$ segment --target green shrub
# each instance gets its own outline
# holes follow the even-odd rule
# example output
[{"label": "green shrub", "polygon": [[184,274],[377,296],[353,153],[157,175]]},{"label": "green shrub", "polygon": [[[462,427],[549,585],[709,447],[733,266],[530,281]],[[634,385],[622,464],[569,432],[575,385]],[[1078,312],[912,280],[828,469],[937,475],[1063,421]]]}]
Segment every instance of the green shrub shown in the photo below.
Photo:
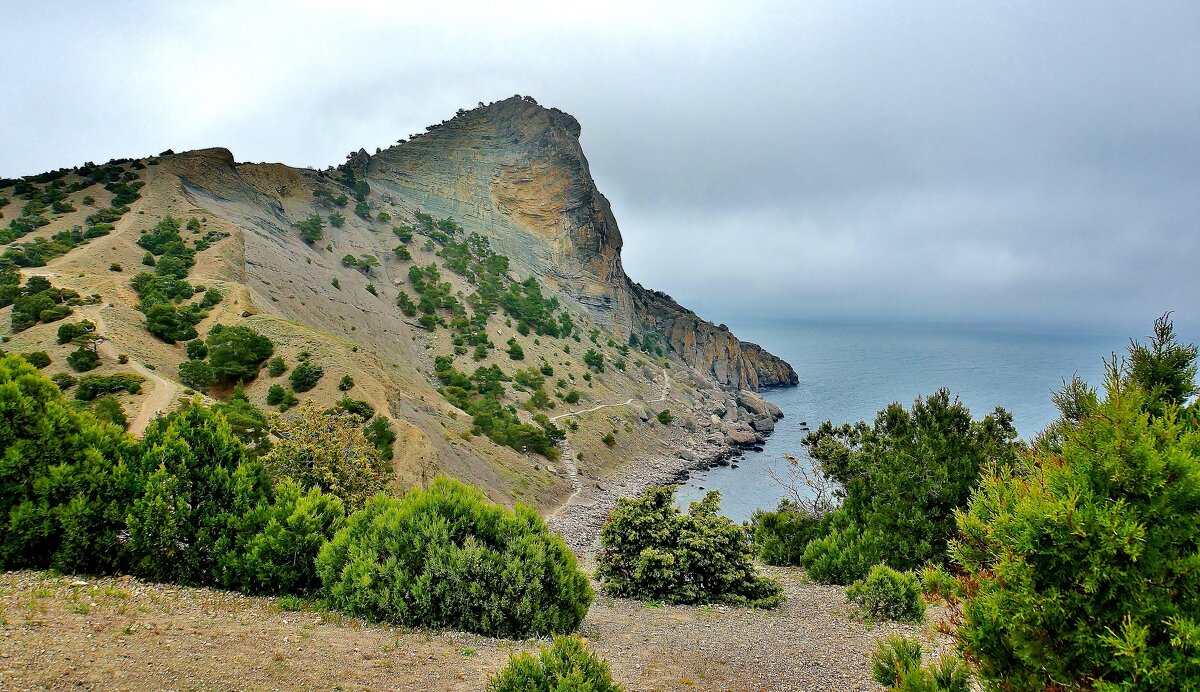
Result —
[{"label": "green shrub", "polygon": [[[843,500],[833,524],[849,534],[863,534],[863,539],[840,535],[835,552],[822,549],[825,557],[835,557],[841,568],[825,562],[816,569],[804,562],[813,578],[822,580],[818,573],[828,567],[838,574],[838,584],[864,577],[868,566],[879,561],[901,570],[914,570],[929,562],[944,563],[949,539],[955,534],[954,511],[965,506],[984,469],[1016,465],[1019,445],[1011,415],[1000,407],[980,421],[972,419],[969,409],[943,388],[926,399],[918,398],[909,409],[896,403],[879,412],[871,426],[864,422],[836,427],[826,421],[803,442],[819,471],[842,487]],[[873,545],[877,554],[863,554],[871,559],[864,564],[853,555],[855,543]]]},{"label": "green shrub", "polygon": [[400,501],[380,494],[347,519],[345,527],[321,550],[316,564],[329,601],[336,608],[372,619],[400,623],[406,626],[459,629],[492,636],[517,637],[571,632],[580,624],[591,602],[592,592],[586,576],[577,568],[574,555],[530,507],[519,504],[511,511],[488,501],[480,491],[448,478],[437,478],[428,489],[413,489]]},{"label": "green shrub", "polygon": [[88,335],[95,331],[95,324],[88,320],[84,320],[79,322],[62,324],[57,328],[56,337],[57,344],[65,344],[70,343],[81,337]]},{"label": "green shrub", "polygon": [[283,374],[288,369],[283,358],[279,356],[275,356],[269,360],[267,364],[268,374],[272,377],[277,377]]},{"label": "green shrub", "polygon": [[109,375],[85,375],[79,380],[75,395],[76,399],[82,401],[91,401],[102,395],[124,391],[133,394],[139,394],[144,378],[140,375],[129,373],[117,373]]},{"label": "green shrub", "polygon": [[218,380],[229,381],[249,381],[256,377],[261,366],[274,352],[274,346],[270,339],[249,327],[241,325],[230,326],[214,325],[205,340],[208,352],[208,359]]},{"label": "green shrub", "polygon": [[67,362],[76,372],[86,372],[96,368],[100,363],[100,359],[97,353],[85,347],[81,347],[67,355]]},{"label": "green shrub", "polygon": [[208,348],[204,341],[198,338],[187,342],[185,347],[187,358],[194,360],[201,360],[207,357],[208,353]]},{"label": "green shrub", "polygon": [[350,390],[354,385],[354,380],[348,373],[341,378],[338,387],[339,390],[345,392]]},{"label": "green shrub", "polygon": [[212,408],[223,416],[234,434],[245,447],[247,455],[252,458],[257,458],[269,451],[271,445],[268,435],[266,415],[250,401],[241,384],[235,386],[227,401],[215,403]]},{"label": "green shrub", "polygon": [[674,419],[672,415],[669,410],[663,410],[656,415],[657,420],[664,425],[669,425]]},{"label": "green shrub", "polygon": [[339,212],[334,212],[328,215],[328,220],[331,226],[337,228],[343,228],[345,221],[345,217]]},{"label": "green shrub", "polygon": [[925,608],[919,581],[915,575],[896,571],[884,565],[874,565],[864,580],[854,582],[847,590],[847,599],[859,606],[866,613],[874,617],[905,622],[916,622],[923,619]]},{"label": "green shrub", "polygon": [[51,380],[63,391],[72,387],[77,383],[77,378],[76,378],[68,373],[60,372],[51,376]]},{"label": "green shrub", "polygon": [[269,405],[278,405],[284,400],[287,390],[279,384],[273,384],[268,390],[266,397],[266,403]]},{"label": "green shrub", "polygon": [[324,372],[322,368],[309,362],[302,362],[293,368],[289,376],[289,380],[294,391],[300,393],[307,392],[314,388],[324,374]]},{"label": "green shrub", "polygon": [[222,585],[230,583],[229,567],[222,565],[224,555],[237,550],[239,540],[246,536],[242,524],[243,514],[270,499],[272,484],[261,463],[245,459],[244,449],[222,417],[196,400],[167,416],[153,420],[145,433],[141,460],[134,468],[145,478],[139,495],[130,508],[127,520],[132,572],[149,579],[192,585]]},{"label": "green shrub", "polygon": [[964,572],[960,580],[962,620],[956,634],[969,659],[977,663],[979,676],[989,684],[1020,689],[1196,689],[1200,682],[1200,431],[1194,425],[1196,405],[1184,412],[1158,388],[1151,395],[1142,390],[1140,373],[1121,371],[1114,362],[1108,368],[1104,399],[1059,429],[1055,443],[1036,447],[1022,472],[999,470],[987,475],[959,520],[960,536],[952,555]]},{"label": "green shrub", "polygon": [[41,369],[47,367],[51,362],[50,356],[44,351],[36,351],[21,355],[25,360],[36,368]]},{"label": "green shrub", "polygon": [[673,504],[674,485],[647,489],[639,498],[620,498],[602,530],[597,575],[607,592],[617,596],[672,603],[724,603],[754,607],[775,607],[783,601],[781,586],[773,580],[759,576],[753,566],[749,542],[742,528],[719,513],[719,493],[711,490],[703,500],[693,503],[684,515]]},{"label": "green shrub", "polygon": [[113,424],[123,430],[127,427],[128,422],[125,410],[118,400],[113,395],[106,395],[95,400],[92,408],[93,412],[97,419],[103,421]]},{"label": "green shrub", "polygon": [[517,342],[515,338],[510,338],[507,343],[508,347],[507,352],[511,360],[523,360],[525,356],[523,349],[519,342]]},{"label": "green shrub", "polygon": [[367,425],[364,430],[364,434],[367,439],[375,448],[380,458],[389,462],[394,456],[393,444],[397,438],[391,420],[384,416],[376,416]]},{"label": "green shrub", "polygon": [[137,480],[130,476],[128,464],[139,453],[136,441],[69,404],[58,386],[16,355],[0,355],[0,569],[53,567],[62,571],[86,573],[119,569],[123,560],[117,537],[124,528],[124,511]]},{"label": "green shrub", "polygon": [[324,410],[314,402],[307,401],[295,416],[277,417],[272,421],[271,430],[277,440],[264,460],[273,475],[279,479],[292,479],[307,487],[315,486],[340,498],[349,510],[358,510],[367,499],[385,489],[392,468],[380,459],[373,443],[366,438],[362,428],[362,420],[339,409]]},{"label": "green shrub", "polygon": [[873,533],[862,534],[853,526],[847,526],[843,523],[842,527],[834,529],[827,535],[809,542],[802,555],[801,563],[810,577],[821,583],[847,585],[865,577],[872,566],[881,560],[879,541]]},{"label": "green shrub", "polygon": [[306,492],[295,482],[286,480],[275,487],[273,500],[269,505],[261,504],[245,516],[240,523],[243,535],[250,536],[238,549],[222,557],[222,568],[226,586],[251,594],[310,594],[321,586],[316,570],[316,559],[321,547],[343,526],[344,510],[340,499],[314,488]]},{"label": "green shrub", "polygon": [[891,635],[884,639],[878,640],[872,658],[872,675],[876,682],[890,690],[901,692],[967,692],[971,689],[968,671],[957,657],[950,654],[943,655],[937,663],[931,666],[922,666],[922,647],[915,638]]},{"label": "green shrub", "polygon": [[[310,245],[321,240],[323,235],[324,222],[318,214],[310,214],[302,221],[296,224],[296,228],[300,231],[300,237],[303,242]],[[331,224],[333,220],[331,215],[330,219]],[[332,224],[338,227],[341,224]]]},{"label": "green shrub", "polygon": [[613,682],[608,666],[604,661],[587,649],[582,640],[576,636],[556,637],[550,646],[541,646],[537,657],[527,651],[511,657],[508,664],[489,680],[487,689],[491,692],[556,692],[568,690],[587,690],[591,692],[619,692],[622,688]]},{"label": "green shrub", "polygon": [[180,382],[186,386],[202,392],[216,382],[216,375],[212,366],[204,360],[187,360],[180,364],[178,371]]},{"label": "green shrub", "polygon": [[826,532],[824,524],[818,517],[784,500],[774,511],[755,510],[751,518],[750,533],[756,556],[766,564],[784,566],[800,565],[803,554],[809,542],[822,536]]}]

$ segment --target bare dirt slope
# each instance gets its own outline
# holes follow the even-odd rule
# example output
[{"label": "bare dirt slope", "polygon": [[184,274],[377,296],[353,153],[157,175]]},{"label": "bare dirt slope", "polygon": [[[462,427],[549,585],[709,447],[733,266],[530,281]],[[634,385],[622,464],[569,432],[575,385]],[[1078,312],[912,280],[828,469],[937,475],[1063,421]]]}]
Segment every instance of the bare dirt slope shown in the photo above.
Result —
[{"label": "bare dirt slope", "polygon": [[[0,689],[192,689],[196,690],[347,689],[480,690],[513,651],[536,648],[538,642],[514,642],[464,634],[401,630],[317,611],[284,612],[274,600],[222,592],[149,584],[128,578],[80,579],[17,571],[0,576]],[[891,632],[915,633],[933,647],[947,644],[931,627],[866,622],[852,613],[840,588],[810,584],[797,570],[775,570],[785,587],[787,603],[775,612],[705,607],[650,607],[626,600],[598,597],[581,629],[591,646],[610,662],[615,678],[631,690],[872,690],[869,656],[874,640]]]}]

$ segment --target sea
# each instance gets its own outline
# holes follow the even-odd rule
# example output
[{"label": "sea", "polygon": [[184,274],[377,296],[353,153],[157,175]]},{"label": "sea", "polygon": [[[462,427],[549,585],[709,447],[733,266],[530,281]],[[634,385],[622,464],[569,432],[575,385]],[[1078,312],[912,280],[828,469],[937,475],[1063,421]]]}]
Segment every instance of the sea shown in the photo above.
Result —
[{"label": "sea", "polygon": [[1029,439],[1058,417],[1050,393],[1075,374],[1099,388],[1103,383],[1104,361],[1114,353],[1125,354],[1130,334],[1042,327],[914,323],[841,323],[771,320],[728,324],[737,337],[760,345],[789,362],[799,374],[799,386],[764,390],[763,396],[780,407],[785,415],[760,451],[749,451],[732,465],[694,472],[676,491],[676,503],[681,509],[711,490],[721,491],[722,513],[739,522],[747,520],[756,509],[776,507],[784,492],[768,471],[786,468],[785,454],[804,460],[804,424],[814,431],[826,419],[836,424],[874,419],[876,412],[895,401],[906,405],[945,386],[967,406],[978,420],[999,405],[1011,412],[1020,437]]}]

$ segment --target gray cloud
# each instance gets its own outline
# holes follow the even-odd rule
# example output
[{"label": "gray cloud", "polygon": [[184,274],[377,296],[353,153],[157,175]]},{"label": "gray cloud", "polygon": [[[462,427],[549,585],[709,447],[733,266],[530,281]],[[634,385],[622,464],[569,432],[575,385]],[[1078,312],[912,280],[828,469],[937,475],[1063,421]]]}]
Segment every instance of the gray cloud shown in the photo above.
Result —
[{"label": "gray cloud", "polygon": [[1141,327],[1162,310],[1176,309],[1182,325],[1200,326],[1200,228],[1200,6],[1188,2],[802,3],[697,3],[564,7],[563,3],[506,3],[499,9],[444,1],[431,7],[395,9],[391,3],[313,3],[199,4],[134,3],[7,6],[0,37],[7,73],[0,109],[0,175],[13,176],[93,160],[215,145],[229,146],[240,159],[320,166],[340,162],[347,151],[386,145],[475,103],[523,93],[576,115],[597,182],[613,202],[625,239],[629,274],[719,321],[761,316],[1002,320]]}]

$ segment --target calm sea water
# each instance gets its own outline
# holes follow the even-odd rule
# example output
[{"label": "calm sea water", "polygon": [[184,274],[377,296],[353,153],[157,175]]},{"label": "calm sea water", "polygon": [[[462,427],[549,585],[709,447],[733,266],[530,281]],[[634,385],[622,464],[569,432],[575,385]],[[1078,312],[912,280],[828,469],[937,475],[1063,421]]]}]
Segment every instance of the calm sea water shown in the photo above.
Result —
[{"label": "calm sea water", "polygon": [[747,520],[755,509],[774,507],[783,494],[767,473],[769,467],[784,468],[783,454],[803,457],[801,421],[815,429],[822,421],[831,420],[836,424],[873,419],[877,411],[896,401],[908,405],[919,395],[924,396],[945,385],[966,404],[977,419],[1001,405],[1011,412],[1021,437],[1028,439],[1057,417],[1049,394],[1074,373],[1096,386],[1102,383],[1103,358],[1112,352],[1125,353],[1129,334],[1073,333],[1018,328],[916,324],[837,324],[783,321],[731,323],[730,327],[739,337],[759,344],[791,363],[801,377],[798,387],[769,390],[763,394],[786,413],[761,452],[748,452],[735,469],[727,466],[695,473],[677,492],[676,501],[682,508],[711,489],[721,490],[723,513],[738,521]]}]

